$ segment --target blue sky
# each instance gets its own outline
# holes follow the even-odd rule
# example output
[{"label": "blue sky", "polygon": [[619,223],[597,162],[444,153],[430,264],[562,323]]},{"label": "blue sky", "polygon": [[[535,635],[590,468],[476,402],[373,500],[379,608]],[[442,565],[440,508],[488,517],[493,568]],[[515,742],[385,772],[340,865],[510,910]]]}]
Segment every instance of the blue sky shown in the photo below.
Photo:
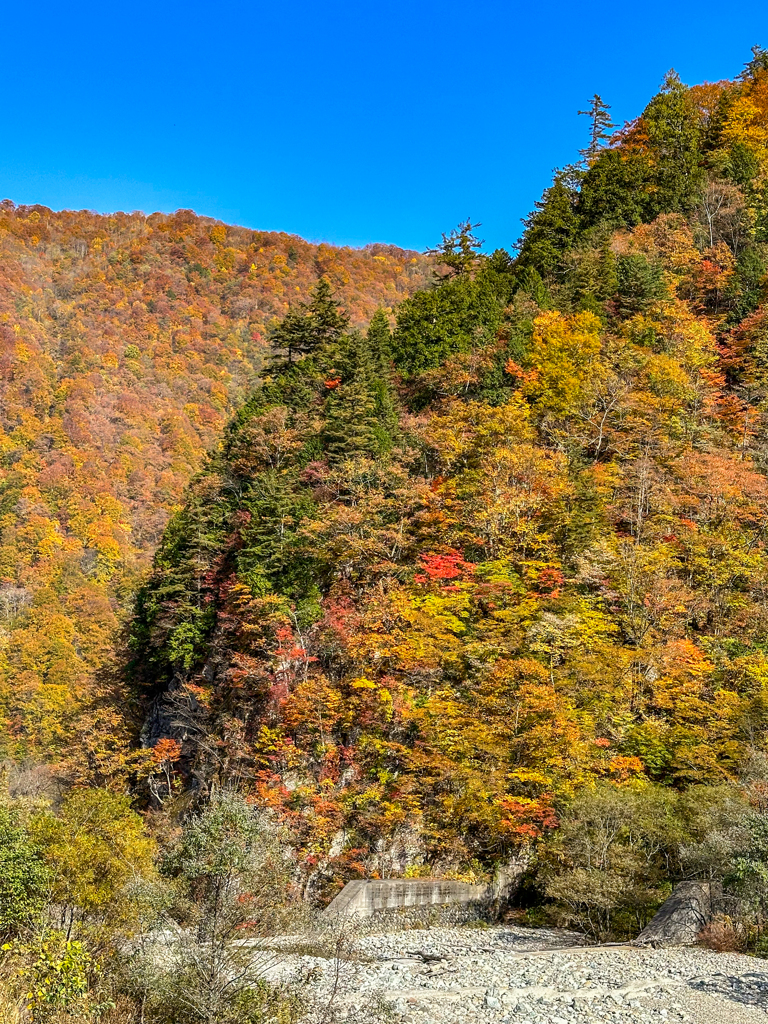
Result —
[{"label": "blue sky", "polygon": [[571,162],[585,141],[586,119],[575,114],[597,90],[610,105],[616,122],[637,115],[672,65],[689,84],[736,75],[756,42],[768,48],[768,3],[644,0],[643,4],[497,0],[360,0],[219,2],[47,3],[34,4],[10,3],[3,12],[4,53],[0,68],[3,108],[0,136],[0,198],[61,208],[167,211],[182,207],[249,227],[289,231],[310,239],[357,245],[380,240],[423,250],[467,215],[480,222],[487,247],[511,246],[520,233],[520,221],[547,184],[553,168]]}]

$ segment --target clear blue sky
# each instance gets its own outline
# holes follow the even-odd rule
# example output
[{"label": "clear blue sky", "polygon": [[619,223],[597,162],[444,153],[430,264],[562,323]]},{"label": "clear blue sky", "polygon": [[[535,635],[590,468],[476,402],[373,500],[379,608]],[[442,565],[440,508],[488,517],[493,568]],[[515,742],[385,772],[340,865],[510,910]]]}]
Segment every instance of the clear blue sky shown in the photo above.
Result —
[{"label": "clear blue sky", "polygon": [[586,119],[575,115],[596,90],[612,105],[614,121],[636,115],[673,65],[688,84],[737,75],[755,42],[768,47],[768,4],[764,1],[659,0],[568,3],[550,0],[323,0],[226,0],[219,2],[48,3],[36,4],[10,3],[4,6],[0,144],[0,198],[61,208],[162,211],[183,207],[249,227],[289,231],[313,240],[357,244],[380,240],[422,250],[467,215],[480,222],[487,247],[510,246],[520,233],[520,221],[547,184],[553,167],[571,162],[585,141]]}]

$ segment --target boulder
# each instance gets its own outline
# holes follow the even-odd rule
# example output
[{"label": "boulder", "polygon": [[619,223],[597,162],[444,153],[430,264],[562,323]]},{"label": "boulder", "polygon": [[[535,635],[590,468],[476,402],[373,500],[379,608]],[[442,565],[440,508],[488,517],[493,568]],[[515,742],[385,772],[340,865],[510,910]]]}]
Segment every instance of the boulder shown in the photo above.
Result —
[{"label": "boulder", "polygon": [[658,947],[673,946],[689,946],[695,944],[702,929],[713,916],[713,903],[718,895],[712,883],[691,881],[678,884],[672,894],[661,906],[656,914],[635,940],[635,944]]}]

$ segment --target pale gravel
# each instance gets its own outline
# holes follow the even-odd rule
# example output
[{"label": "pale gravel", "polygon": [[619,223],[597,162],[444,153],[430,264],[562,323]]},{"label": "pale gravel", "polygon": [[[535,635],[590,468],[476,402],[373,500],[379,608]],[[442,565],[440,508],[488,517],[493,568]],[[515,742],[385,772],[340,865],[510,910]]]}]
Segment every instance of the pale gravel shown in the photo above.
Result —
[{"label": "pale gravel", "polygon": [[[768,961],[732,953],[719,954],[702,948],[644,949],[625,946],[589,947],[574,933],[514,927],[474,928],[462,927],[365,934],[357,942],[358,961],[341,964],[337,996],[346,1007],[364,1007],[380,996],[393,1008],[395,1019],[408,1024],[753,1024],[768,1024]],[[321,999],[335,981],[332,961],[319,957],[290,957],[279,971],[316,968],[315,990]]]}]

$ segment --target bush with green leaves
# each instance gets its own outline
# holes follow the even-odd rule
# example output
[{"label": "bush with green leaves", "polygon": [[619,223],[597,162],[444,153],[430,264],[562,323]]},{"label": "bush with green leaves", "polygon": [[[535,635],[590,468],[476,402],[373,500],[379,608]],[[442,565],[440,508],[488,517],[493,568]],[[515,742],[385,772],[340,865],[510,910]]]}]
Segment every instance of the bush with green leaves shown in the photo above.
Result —
[{"label": "bush with green leaves", "polygon": [[29,925],[39,917],[45,907],[50,874],[43,861],[41,850],[31,837],[17,810],[0,805],[0,936],[6,939],[18,933],[21,928]]},{"label": "bush with green leaves", "polygon": [[291,1021],[297,1019],[302,1004],[294,987],[269,984],[264,976],[281,955],[269,946],[268,937],[286,931],[292,922],[290,905],[293,865],[283,834],[265,814],[237,794],[219,793],[197,814],[187,819],[176,842],[172,844],[161,861],[161,881],[145,886],[133,896],[143,909],[145,932],[124,964],[125,987],[141,1007],[142,1019],[162,1024],[252,1024],[263,1021]]},{"label": "bush with green leaves", "polygon": [[739,845],[746,804],[734,787],[695,787],[683,793],[655,784],[617,786],[603,783],[581,791],[561,814],[560,828],[541,850],[539,878],[559,922],[579,928],[594,938],[632,937],[640,931],[671,891],[674,881],[687,877],[723,878]]},{"label": "bush with green leaves", "polygon": [[[82,941],[69,939],[62,930],[43,928],[38,933],[3,944],[0,956],[0,998],[4,999],[3,1011],[9,1011],[10,1017],[1,1019],[31,1021],[37,1024],[65,1019],[73,1021],[96,1021],[113,1005],[100,985],[102,969],[97,959]],[[15,979],[15,984],[9,983],[11,978]]]}]

